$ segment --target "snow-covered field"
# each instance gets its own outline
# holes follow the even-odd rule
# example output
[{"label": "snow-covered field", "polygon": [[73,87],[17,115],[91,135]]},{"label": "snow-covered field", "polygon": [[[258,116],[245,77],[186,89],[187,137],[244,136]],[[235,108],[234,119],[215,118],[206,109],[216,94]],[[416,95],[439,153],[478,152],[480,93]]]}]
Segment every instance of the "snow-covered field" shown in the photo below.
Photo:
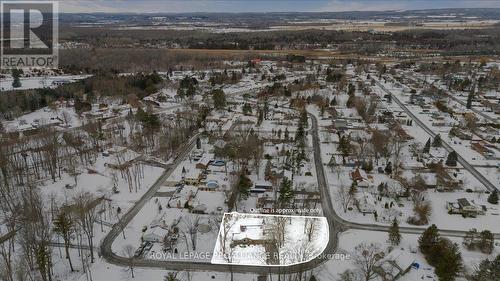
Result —
[{"label": "snow-covered field", "polygon": [[21,87],[13,88],[12,84],[14,79],[10,76],[0,79],[0,90],[2,91],[19,90],[34,89],[50,87],[48,88],[54,88],[61,84],[72,83],[89,77],[92,75],[62,75],[60,76],[52,76],[30,77],[24,77],[20,78],[21,83]]},{"label": "snow-covered field", "polygon": [[214,255],[211,263],[220,264],[229,264],[271,266],[275,265],[288,266],[303,263],[311,260],[320,255],[327,246],[329,238],[328,224],[325,217],[290,216],[234,213],[226,213],[222,219],[217,242],[214,249]]}]

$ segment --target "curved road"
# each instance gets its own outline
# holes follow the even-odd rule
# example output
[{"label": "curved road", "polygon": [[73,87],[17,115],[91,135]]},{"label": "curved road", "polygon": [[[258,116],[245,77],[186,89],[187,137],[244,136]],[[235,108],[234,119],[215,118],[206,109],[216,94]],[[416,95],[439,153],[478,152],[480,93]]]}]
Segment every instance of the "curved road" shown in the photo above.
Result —
[{"label": "curved road", "polygon": [[[338,245],[338,236],[339,230],[336,223],[336,215],[332,203],[327,185],[321,160],[320,142],[319,140],[317,119],[310,113],[312,121],[313,143],[315,160],[319,158],[319,161],[315,161],[319,188],[321,196],[322,208],[329,225],[330,239],[322,255],[308,262],[299,265],[287,266],[259,266],[227,265],[213,264],[208,261],[190,261],[157,260],[135,259],[134,266],[160,268],[170,270],[213,271],[227,272],[256,273],[264,274],[271,273],[277,274],[282,273],[290,273],[301,272],[315,268],[327,260],[329,254],[334,254]],[[148,201],[154,196],[166,179],[170,176],[172,172],[188,154],[194,146],[197,134],[190,141],[176,159],[171,167],[162,174],[162,175],[144,195],[140,199],[112,228],[105,238],[101,241],[100,254],[110,263],[124,266],[128,266],[129,262],[127,258],[118,255],[112,251],[112,243],[121,232],[124,227],[131,221],[144,205]]]},{"label": "curved road", "polygon": [[[203,271],[224,272],[269,274],[270,273],[276,274],[301,272],[315,268],[328,260],[328,256],[335,253],[338,247],[338,236],[340,232],[349,229],[355,229],[386,232],[389,231],[389,226],[370,224],[362,224],[350,222],[343,219],[337,215],[333,206],[329,188],[322,161],[321,152],[321,145],[319,137],[318,120],[313,114],[308,113],[312,121],[312,126],[310,130],[312,133],[315,165],[323,212],[329,224],[330,236],[329,242],[322,255],[308,262],[299,265],[287,266],[283,267],[277,266],[268,267],[264,266],[251,266],[229,265],[212,264],[208,261],[174,260],[157,260],[135,259],[133,264],[138,267],[155,268],[178,271],[186,270],[193,271]],[[162,175],[131,209],[115,224],[107,235],[102,241],[100,247],[100,254],[110,263],[123,266],[128,266],[129,262],[127,258],[120,256],[112,251],[112,243],[121,232],[124,227],[128,224],[144,205],[148,201],[154,196],[163,183],[171,174],[177,165],[185,158],[195,145],[195,141],[198,134],[196,134],[190,141],[176,159],[171,167],[165,171]],[[449,230],[440,230],[441,236],[458,237],[463,237],[467,231]],[[412,227],[400,227],[400,233],[419,234],[423,232],[426,228]],[[494,234],[496,239],[500,239],[500,234]]]},{"label": "curved road", "polygon": [[[353,229],[375,231],[388,232],[391,227],[387,226],[374,224],[364,224],[347,221],[336,214],[331,204],[325,204],[328,208],[323,207],[326,210],[330,210],[333,218],[333,224],[339,226],[342,230]],[[316,129],[313,138],[315,149],[315,166],[316,166],[318,177],[318,181],[322,187],[327,187],[328,186],[326,178],[324,175],[324,169],[321,158],[321,154],[316,154],[320,150],[315,148],[321,145],[317,138],[317,128]],[[452,237],[464,237],[467,232],[468,231],[439,229],[441,236]],[[400,226],[400,232],[408,234],[420,234],[428,227],[404,227]],[[311,114],[310,115],[313,119],[313,126],[317,127],[317,119],[316,117]],[[323,194],[323,191],[330,192],[326,188],[323,190],[321,195],[329,198],[329,194]],[[495,239],[500,239],[500,233],[494,233]]]}]

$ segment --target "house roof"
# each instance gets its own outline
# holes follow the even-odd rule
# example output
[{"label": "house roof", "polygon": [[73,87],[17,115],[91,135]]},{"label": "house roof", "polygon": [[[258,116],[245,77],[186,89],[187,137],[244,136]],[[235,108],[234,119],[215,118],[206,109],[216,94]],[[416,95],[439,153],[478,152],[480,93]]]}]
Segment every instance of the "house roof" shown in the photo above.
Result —
[{"label": "house roof", "polygon": [[369,182],[366,180],[360,180],[357,185],[359,186],[357,187],[368,187],[370,186],[370,182]]},{"label": "house roof", "polygon": [[366,174],[363,170],[362,172],[359,168],[356,168],[356,170],[350,173],[352,179],[355,180],[362,180],[366,178]]},{"label": "house roof", "polygon": [[465,198],[461,198],[457,200],[457,201],[459,205],[459,206],[463,208],[464,207],[471,206],[470,202]]},{"label": "house roof", "polygon": [[220,139],[214,142],[214,147],[221,148],[223,148],[226,144],[227,143],[223,140]]},{"label": "house roof", "polygon": [[261,180],[257,180],[254,185],[257,187],[257,186],[264,187],[272,187],[272,183],[268,181]]},{"label": "house roof", "polygon": [[393,276],[395,276],[400,273],[405,271],[412,266],[416,259],[414,255],[403,251],[398,249],[395,249],[388,254],[382,261],[382,267],[385,270],[389,270],[390,272],[385,271]]},{"label": "house roof", "polygon": [[160,227],[158,226],[154,227],[151,227],[144,233],[143,238],[146,240],[162,239],[164,237],[168,234],[168,230]]}]

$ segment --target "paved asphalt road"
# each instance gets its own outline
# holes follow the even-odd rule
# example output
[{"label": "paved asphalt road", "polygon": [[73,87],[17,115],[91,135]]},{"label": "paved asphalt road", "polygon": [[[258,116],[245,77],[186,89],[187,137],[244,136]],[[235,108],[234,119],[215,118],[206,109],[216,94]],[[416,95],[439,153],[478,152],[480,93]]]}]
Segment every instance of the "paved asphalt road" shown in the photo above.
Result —
[{"label": "paved asphalt road", "polygon": [[[276,274],[283,273],[290,273],[299,272],[315,268],[324,262],[328,259],[328,254],[334,254],[338,245],[338,237],[339,229],[335,227],[335,214],[324,174],[323,166],[321,162],[321,156],[318,132],[317,119],[311,115],[314,147],[314,151],[315,159],[319,159],[319,161],[315,161],[323,208],[326,217],[329,224],[330,236],[331,238],[323,254],[319,257],[303,264],[283,267],[279,266],[247,266],[211,264],[209,260],[195,261],[188,261],[154,260],[136,259],[134,262],[135,266],[159,268],[170,270],[211,271],[228,272],[253,273],[265,274],[272,273]],[[108,262],[119,265],[128,266],[129,260],[112,251],[111,247],[114,240],[120,235],[122,228],[126,226],[140,210],[144,205],[148,201],[156,194],[161,185],[170,175],[175,168],[188,154],[195,145],[196,135],[185,148],[173,164],[154,184],[128,212],[124,215],[103,240],[100,247],[100,253]]]},{"label": "paved asphalt road", "polygon": [[[412,120],[431,136],[434,138],[437,134],[434,132],[408,109],[398,98],[383,85],[379,81],[375,80],[377,85],[383,90],[387,93],[391,95],[393,100],[409,115]],[[480,173],[470,164],[457,152],[458,158],[458,162],[474,176],[480,182],[490,191],[496,190],[499,191],[498,187],[496,187],[486,178]],[[443,140],[441,145],[449,152],[454,150],[450,145]]]},{"label": "paved asphalt road", "polygon": [[[334,254],[338,247],[338,236],[340,232],[349,229],[355,229],[387,232],[390,226],[385,226],[370,224],[361,224],[346,221],[338,216],[333,207],[328,183],[326,178],[321,156],[321,146],[319,138],[317,118],[313,114],[309,113],[312,123],[311,129],[313,141],[315,164],[323,212],[328,221],[330,233],[330,239],[324,253],[319,257],[303,264],[284,267],[276,266],[269,267],[263,266],[248,266],[211,264],[209,260],[191,261],[173,260],[154,260],[136,259],[134,263],[136,267],[157,268],[179,271],[203,271],[224,272],[265,274],[294,273],[312,269],[325,262],[328,258],[329,254]],[[156,193],[165,180],[169,177],[174,169],[191,150],[194,146],[197,135],[191,139],[191,140],[170,168],[165,171],[164,173],[130,210],[125,214],[102,241],[100,248],[100,254],[110,263],[123,266],[128,266],[129,260],[112,251],[111,245],[122,230],[140,210],[148,200],[150,200]],[[467,231],[449,230],[440,230],[441,236],[456,237],[463,237]],[[419,234],[423,232],[425,228],[413,227],[400,227],[400,233]],[[425,129],[426,127],[407,109],[393,96],[394,100],[421,126]],[[500,239],[500,234],[494,234],[496,239]],[[465,168],[467,164],[463,159],[459,158],[466,163]],[[384,87],[383,89],[388,92]]]},{"label": "paved asphalt road", "polygon": [[[477,114],[488,120],[493,123],[498,123],[498,119],[496,119],[485,113],[471,106],[470,110],[471,110]],[[445,95],[447,96],[463,106],[466,107],[466,102],[463,101],[454,96],[453,92],[449,91],[451,92],[444,91]],[[401,73],[403,76],[412,79],[417,80],[428,85],[432,85],[423,79],[415,76],[404,73]]]},{"label": "paved asphalt road", "polygon": [[[350,222],[343,219],[337,215],[332,206],[330,196],[328,196],[330,203],[325,203],[323,208],[326,216],[330,210],[333,221],[331,223],[338,226],[336,229],[341,229],[343,230],[352,229],[388,232],[390,228],[389,226],[378,225],[374,224],[365,224]],[[320,146],[319,141],[315,140],[315,135],[313,135],[313,140],[315,148],[315,164],[318,176],[318,182],[320,183],[320,187],[328,187],[327,181],[324,175],[324,168],[320,155],[316,155],[317,151],[316,146]],[[440,235],[448,237],[464,237],[467,231],[440,229]],[[400,232],[410,234],[420,234],[428,227],[404,227],[400,226]],[[317,128],[317,119],[311,113],[310,115],[313,120],[313,126]],[[495,239],[500,239],[500,233],[494,233]],[[321,192],[321,196],[325,196],[323,188],[320,188]],[[330,224],[329,216],[327,218]],[[316,133],[317,129],[315,129]]]}]

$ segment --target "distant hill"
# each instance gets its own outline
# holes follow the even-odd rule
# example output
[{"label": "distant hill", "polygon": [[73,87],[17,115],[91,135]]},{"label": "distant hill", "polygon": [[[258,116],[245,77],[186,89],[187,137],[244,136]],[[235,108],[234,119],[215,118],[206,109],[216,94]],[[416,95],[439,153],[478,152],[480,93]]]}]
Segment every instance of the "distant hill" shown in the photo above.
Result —
[{"label": "distant hill", "polygon": [[107,25],[120,24],[145,25],[162,23],[162,22],[175,24],[180,22],[197,24],[205,22],[209,22],[219,24],[230,23],[234,26],[258,27],[295,22],[313,21],[356,20],[391,21],[395,22],[431,20],[450,21],[485,20],[500,20],[500,8],[458,8],[454,9],[437,9],[415,10],[381,11],[326,12],[310,13],[299,13],[295,12],[279,13],[169,13],[127,14],[108,14],[104,13],[84,14],[76,14],[64,13],[59,16],[62,23],[79,24],[103,24]]}]

